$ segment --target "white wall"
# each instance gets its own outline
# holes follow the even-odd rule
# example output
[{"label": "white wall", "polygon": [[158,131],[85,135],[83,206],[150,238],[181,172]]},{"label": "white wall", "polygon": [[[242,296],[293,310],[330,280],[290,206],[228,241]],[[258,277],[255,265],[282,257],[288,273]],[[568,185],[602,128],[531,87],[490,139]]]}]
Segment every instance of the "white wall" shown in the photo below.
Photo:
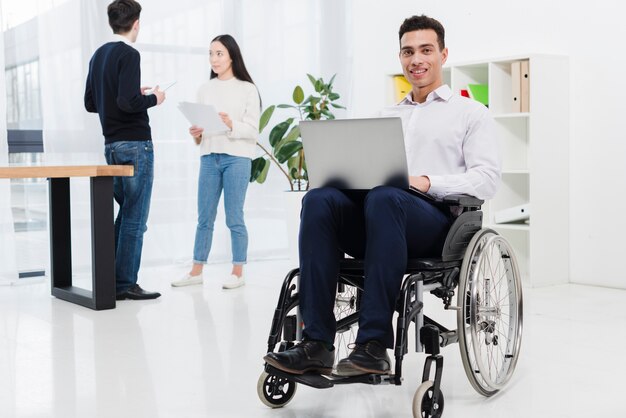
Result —
[{"label": "white wall", "polygon": [[626,206],[626,135],[624,127],[624,103],[626,58],[622,46],[626,33],[623,17],[624,6],[617,0],[598,0],[592,4],[558,0],[554,1],[530,0],[516,3],[493,0],[483,1],[398,0],[383,2],[375,0],[352,0],[353,52],[352,115],[369,115],[386,102],[388,93],[384,75],[401,71],[397,59],[399,27],[405,17],[423,13],[440,20],[446,28],[446,43],[450,50],[449,62],[464,61],[529,53],[552,53],[570,56],[571,103],[570,108],[570,185],[571,220],[570,227],[571,247],[570,262],[571,282],[626,288],[626,271],[620,261],[625,252],[626,217],[623,213]]}]

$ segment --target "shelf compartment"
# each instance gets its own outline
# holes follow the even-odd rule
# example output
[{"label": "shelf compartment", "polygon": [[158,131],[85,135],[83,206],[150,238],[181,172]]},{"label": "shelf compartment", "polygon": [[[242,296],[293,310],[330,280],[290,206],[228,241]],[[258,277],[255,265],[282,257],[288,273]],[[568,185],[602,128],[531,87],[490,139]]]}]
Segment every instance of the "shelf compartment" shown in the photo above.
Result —
[{"label": "shelf compartment", "polygon": [[500,186],[497,194],[490,202],[490,214],[492,214],[499,210],[505,209],[528,203],[530,200],[529,184],[530,182],[529,175],[521,173],[517,174],[513,174],[503,173]]},{"label": "shelf compartment", "polygon": [[450,79],[451,87],[454,93],[460,95],[460,91],[463,89],[468,90],[468,84],[483,84],[488,85],[489,76],[488,65],[480,63],[482,64],[475,64],[452,67],[450,73]]},{"label": "shelf compartment", "polygon": [[529,129],[528,118],[499,118],[495,120],[495,132],[499,145],[502,158],[502,167],[503,171],[513,171],[528,170],[528,151],[529,147],[528,140],[528,133]]}]

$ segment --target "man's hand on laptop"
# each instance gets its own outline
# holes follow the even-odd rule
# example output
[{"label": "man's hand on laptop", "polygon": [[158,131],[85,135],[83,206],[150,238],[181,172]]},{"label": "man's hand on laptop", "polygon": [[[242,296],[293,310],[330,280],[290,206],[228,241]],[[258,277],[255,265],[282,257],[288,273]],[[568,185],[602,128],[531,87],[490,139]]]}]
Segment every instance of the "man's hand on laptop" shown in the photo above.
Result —
[{"label": "man's hand on laptop", "polygon": [[430,181],[428,177],[426,176],[409,176],[409,183],[411,187],[416,189],[424,193],[428,192],[430,188]]}]

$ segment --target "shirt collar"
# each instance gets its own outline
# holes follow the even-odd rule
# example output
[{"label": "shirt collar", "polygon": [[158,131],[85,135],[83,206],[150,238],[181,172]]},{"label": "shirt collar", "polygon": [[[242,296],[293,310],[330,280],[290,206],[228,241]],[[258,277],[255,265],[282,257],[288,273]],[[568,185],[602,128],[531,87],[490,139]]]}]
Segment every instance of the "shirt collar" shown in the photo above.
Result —
[{"label": "shirt collar", "polygon": [[131,42],[125,37],[119,34],[113,34],[113,39],[112,37],[113,42],[118,42],[120,41],[125,43],[130,46],[133,46]]},{"label": "shirt collar", "polygon": [[[444,84],[439,87],[430,93],[423,104],[428,103],[438,98],[444,101],[449,101],[453,94],[449,86]],[[401,105],[418,105],[419,103],[413,101],[412,96],[412,92],[409,92],[405,98],[398,104]]]}]

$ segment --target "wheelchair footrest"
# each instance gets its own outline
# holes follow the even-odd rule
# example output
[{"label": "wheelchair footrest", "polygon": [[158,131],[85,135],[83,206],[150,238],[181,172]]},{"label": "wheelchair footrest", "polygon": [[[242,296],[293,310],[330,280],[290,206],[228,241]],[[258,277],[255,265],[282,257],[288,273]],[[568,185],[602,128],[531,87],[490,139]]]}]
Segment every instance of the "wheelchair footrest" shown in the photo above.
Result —
[{"label": "wheelchair footrest", "polygon": [[388,384],[395,384],[395,375],[368,374],[352,376],[342,376],[332,375],[331,378],[332,382],[336,385],[341,384],[345,384],[360,383],[373,385]]},{"label": "wheelchair footrest", "polygon": [[291,381],[319,389],[331,388],[335,385],[342,384],[360,383],[373,385],[388,384],[395,384],[395,375],[367,374],[347,377],[334,375],[330,376],[326,376],[315,373],[295,374],[285,372],[266,364],[264,369],[268,374],[291,380]]},{"label": "wheelchair footrest", "polygon": [[292,381],[316,388],[321,389],[330,388],[334,386],[334,384],[331,379],[322,375],[314,373],[296,374],[288,373],[280,370],[269,365],[265,365],[265,371],[269,374],[288,379]]}]

